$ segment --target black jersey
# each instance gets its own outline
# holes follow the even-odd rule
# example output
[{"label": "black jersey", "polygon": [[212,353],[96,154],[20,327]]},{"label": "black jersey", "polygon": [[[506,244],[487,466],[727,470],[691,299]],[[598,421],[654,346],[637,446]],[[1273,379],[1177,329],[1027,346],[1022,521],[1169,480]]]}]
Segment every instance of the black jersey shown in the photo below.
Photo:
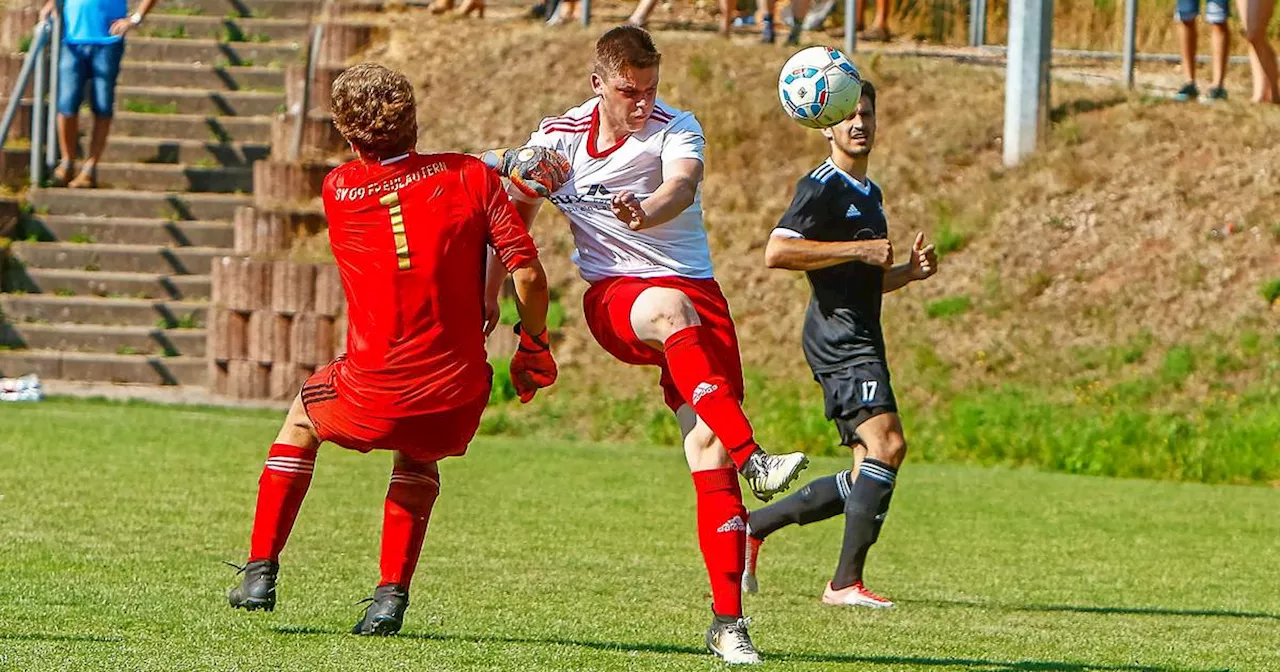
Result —
[{"label": "black jersey", "polygon": [[[807,361],[815,373],[827,373],[868,361],[883,361],[886,355],[880,319],[884,270],[879,267],[851,261],[842,264],[806,272],[812,288],[811,300],[806,313],[802,341]],[[869,180],[863,185],[828,160],[799,181],[794,199],[772,235],[796,236],[811,240],[828,242],[884,239],[888,237],[881,189]]]}]

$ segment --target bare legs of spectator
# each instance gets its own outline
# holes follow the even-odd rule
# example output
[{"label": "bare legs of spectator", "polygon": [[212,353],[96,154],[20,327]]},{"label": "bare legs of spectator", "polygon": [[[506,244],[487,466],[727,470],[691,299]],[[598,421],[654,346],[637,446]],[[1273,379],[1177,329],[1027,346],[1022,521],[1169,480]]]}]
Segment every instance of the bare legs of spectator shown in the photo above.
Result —
[{"label": "bare legs of spectator", "polygon": [[[809,0],[792,0],[791,4],[793,23],[786,43],[791,46],[798,45],[809,3]],[[774,33],[774,17],[776,13],[777,0],[765,0],[765,12],[762,30],[762,42],[773,43],[775,38]]]},{"label": "bare legs of spectator", "polygon": [[[1217,89],[1224,87],[1225,74],[1229,55],[1230,34],[1227,25],[1223,24],[1210,24],[1213,54],[1212,63],[1212,88]],[[1195,19],[1187,21],[1179,21],[1179,39],[1181,48],[1182,66],[1185,81],[1194,84],[1196,80],[1197,37]]]},{"label": "bare legs of spectator", "polygon": [[[861,38],[868,41],[888,41],[891,36],[888,25],[889,11],[889,0],[875,0],[875,10],[872,27]],[[865,25],[865,18],[866,0],[857,0],[858,27],[860,31]]]},{"label": "bare legs of spectator", "polygon": [[576,18],[577,14],[577,0],[561,0],[547,20],[547,25],[559,25],[570,22]]},{"label": "bare legs of spectator", "polygon": [[110,117],[94,117],[94,120],[88,155],[78,175],[68,183],[76,154],[78,141],[78,117],[74,116],[58,115],[58,139],[63,159],[54,174],[55,184],[64,184],[73,188],[92,188],[96,186],[96,168],[106,146],[112,121]]},{"label": "bare legs of spectator", "polygon": [[656,7],[658,0],[640,0],[630,16],[625,23],[633,26],[642,27],[646,27],[652,10]]},{"label": "bare legs of spectator", "polygon": [[461,16],[467,17],[476,12],[478,18],[484,19],[485,4],[484,0],[466,0],[463,5],[459,8],[457,13]]},{"label": "bare legs of spectator", "polygon": [[1277,81],[1278,77],[1276,54],[1267,40],[1266,29],[1274,10],[1274,0],[1237,0],[1244,29],[1244,36],[1250,47],[1251,68],[1253,84],[1253,102],[1274,103],[1280,102],[1280,86]]}]

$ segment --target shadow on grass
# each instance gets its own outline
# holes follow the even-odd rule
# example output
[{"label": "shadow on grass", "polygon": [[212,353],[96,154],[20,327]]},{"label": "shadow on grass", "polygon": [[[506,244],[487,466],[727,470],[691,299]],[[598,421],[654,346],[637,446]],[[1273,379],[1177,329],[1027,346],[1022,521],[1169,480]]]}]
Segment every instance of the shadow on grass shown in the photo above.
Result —
[{"label": "shadow on grass", "polygon": [[[961,658],[830,654],[769,650],[764,653],[771,661],[783,661],[850,664],[908,665],[978,669],[988,672],[1211,672],[1159,666],[1094,664],[1057,661],[1024,660],[1018,661]],[[427,632],[423,633],[400,633],[397,637],[416,640],[478,644],[492,643],[573,646],[603,651],[630,652],[638,651],[651,653],[692,655],[704,657],[709,655],[704,648],[654,643],[617,642],[568,639],[556,637],[526,637],[482,636]],[[350,635],[344,631],[292,626],[279,626],[272,629],[277,633],[299,635]]]},{"label": "shadow on grass", "polygon": [[120,643],[124,641],[124,637],[114,637],[87,635],[36,633],[0,633],[0,640],[31,641],[56,642],[87,642],[110,643]]},{"label": "shadow on grass", "polygon": [[1053,107],[1050,112],[1050,119],[1054,124],[1073,116],[1111,107],[1127,102],[1128,97],[1118,96],[1101,100],[1081,99],[1070,101]]},{"label": "shadow on grass", "polygon": [[1280,614],[1261,612],[1203,609],[1177,609],[1154,607],[1131,607],[1037,604],[1014,604],[959,600],[924,600],[910,602],[914,604],[933,606],[991,609],[1007,611],[1046,612],[1060,612],[1094,614],[1137,615],[1189,617],[1212,617],[1246,619],[1280,620]]}]

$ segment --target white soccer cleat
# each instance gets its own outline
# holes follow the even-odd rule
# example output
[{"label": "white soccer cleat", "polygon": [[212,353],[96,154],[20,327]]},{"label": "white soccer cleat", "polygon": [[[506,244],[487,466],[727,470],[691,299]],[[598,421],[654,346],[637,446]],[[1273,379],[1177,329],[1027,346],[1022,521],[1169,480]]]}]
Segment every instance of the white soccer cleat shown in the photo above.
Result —
[{"label": "white soccer cleat", "polygon": [[750,531],[750,525],[748,522],[748,528],[745,563],[741,584],[743,593],[754,594],[758,593],[759,589],[758,581],[756,577],[756,570],[759,550],[764,540],[751,536]]},{"label": "white soccer cleat", "polygon": [[762,659],[752,643],[748,633],[750,618],[740,618],[735,621],[723,624],[717,623],[714,619],[706,634],[706,644],[709,651],[730,665],[756,665],[762,663]]},{"label": "white soccer cleat", "polygon": [[866,588],[862,582],[858,582],[846,588],[838,590],[833,589],[832,584],[828,581],[822,599],[823,603],[832,606],[864,607],[878,609],[890,609],[895,607],[894,602],[875,593]]},{"label": "white soccer cleat", "polygon": [[778,455],[770,455],[762,450],[758,450],[749,457],[740,471],[754,494],[759,500],[767,502],[777,494],[786,490],[790,485],[808,465],[809,461],[806,455],[800,452]]}]

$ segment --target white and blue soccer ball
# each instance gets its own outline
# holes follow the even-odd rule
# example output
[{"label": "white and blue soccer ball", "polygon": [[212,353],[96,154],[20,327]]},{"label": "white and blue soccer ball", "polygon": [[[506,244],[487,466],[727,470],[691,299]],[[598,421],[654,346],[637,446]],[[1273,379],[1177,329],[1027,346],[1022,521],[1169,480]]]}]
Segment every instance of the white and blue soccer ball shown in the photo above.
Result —
[{"label": "white and blue soccer ball", "polygon": [[824,46],[813,46],[801,50],[788,59],[781,70],[778,85],[779,98],[786,113],[801,126],[817,129],[826,128],[836,125],[854,112],[859,104],[862,91],[862,79],[860,73],[850,60],[837,49]]}]

